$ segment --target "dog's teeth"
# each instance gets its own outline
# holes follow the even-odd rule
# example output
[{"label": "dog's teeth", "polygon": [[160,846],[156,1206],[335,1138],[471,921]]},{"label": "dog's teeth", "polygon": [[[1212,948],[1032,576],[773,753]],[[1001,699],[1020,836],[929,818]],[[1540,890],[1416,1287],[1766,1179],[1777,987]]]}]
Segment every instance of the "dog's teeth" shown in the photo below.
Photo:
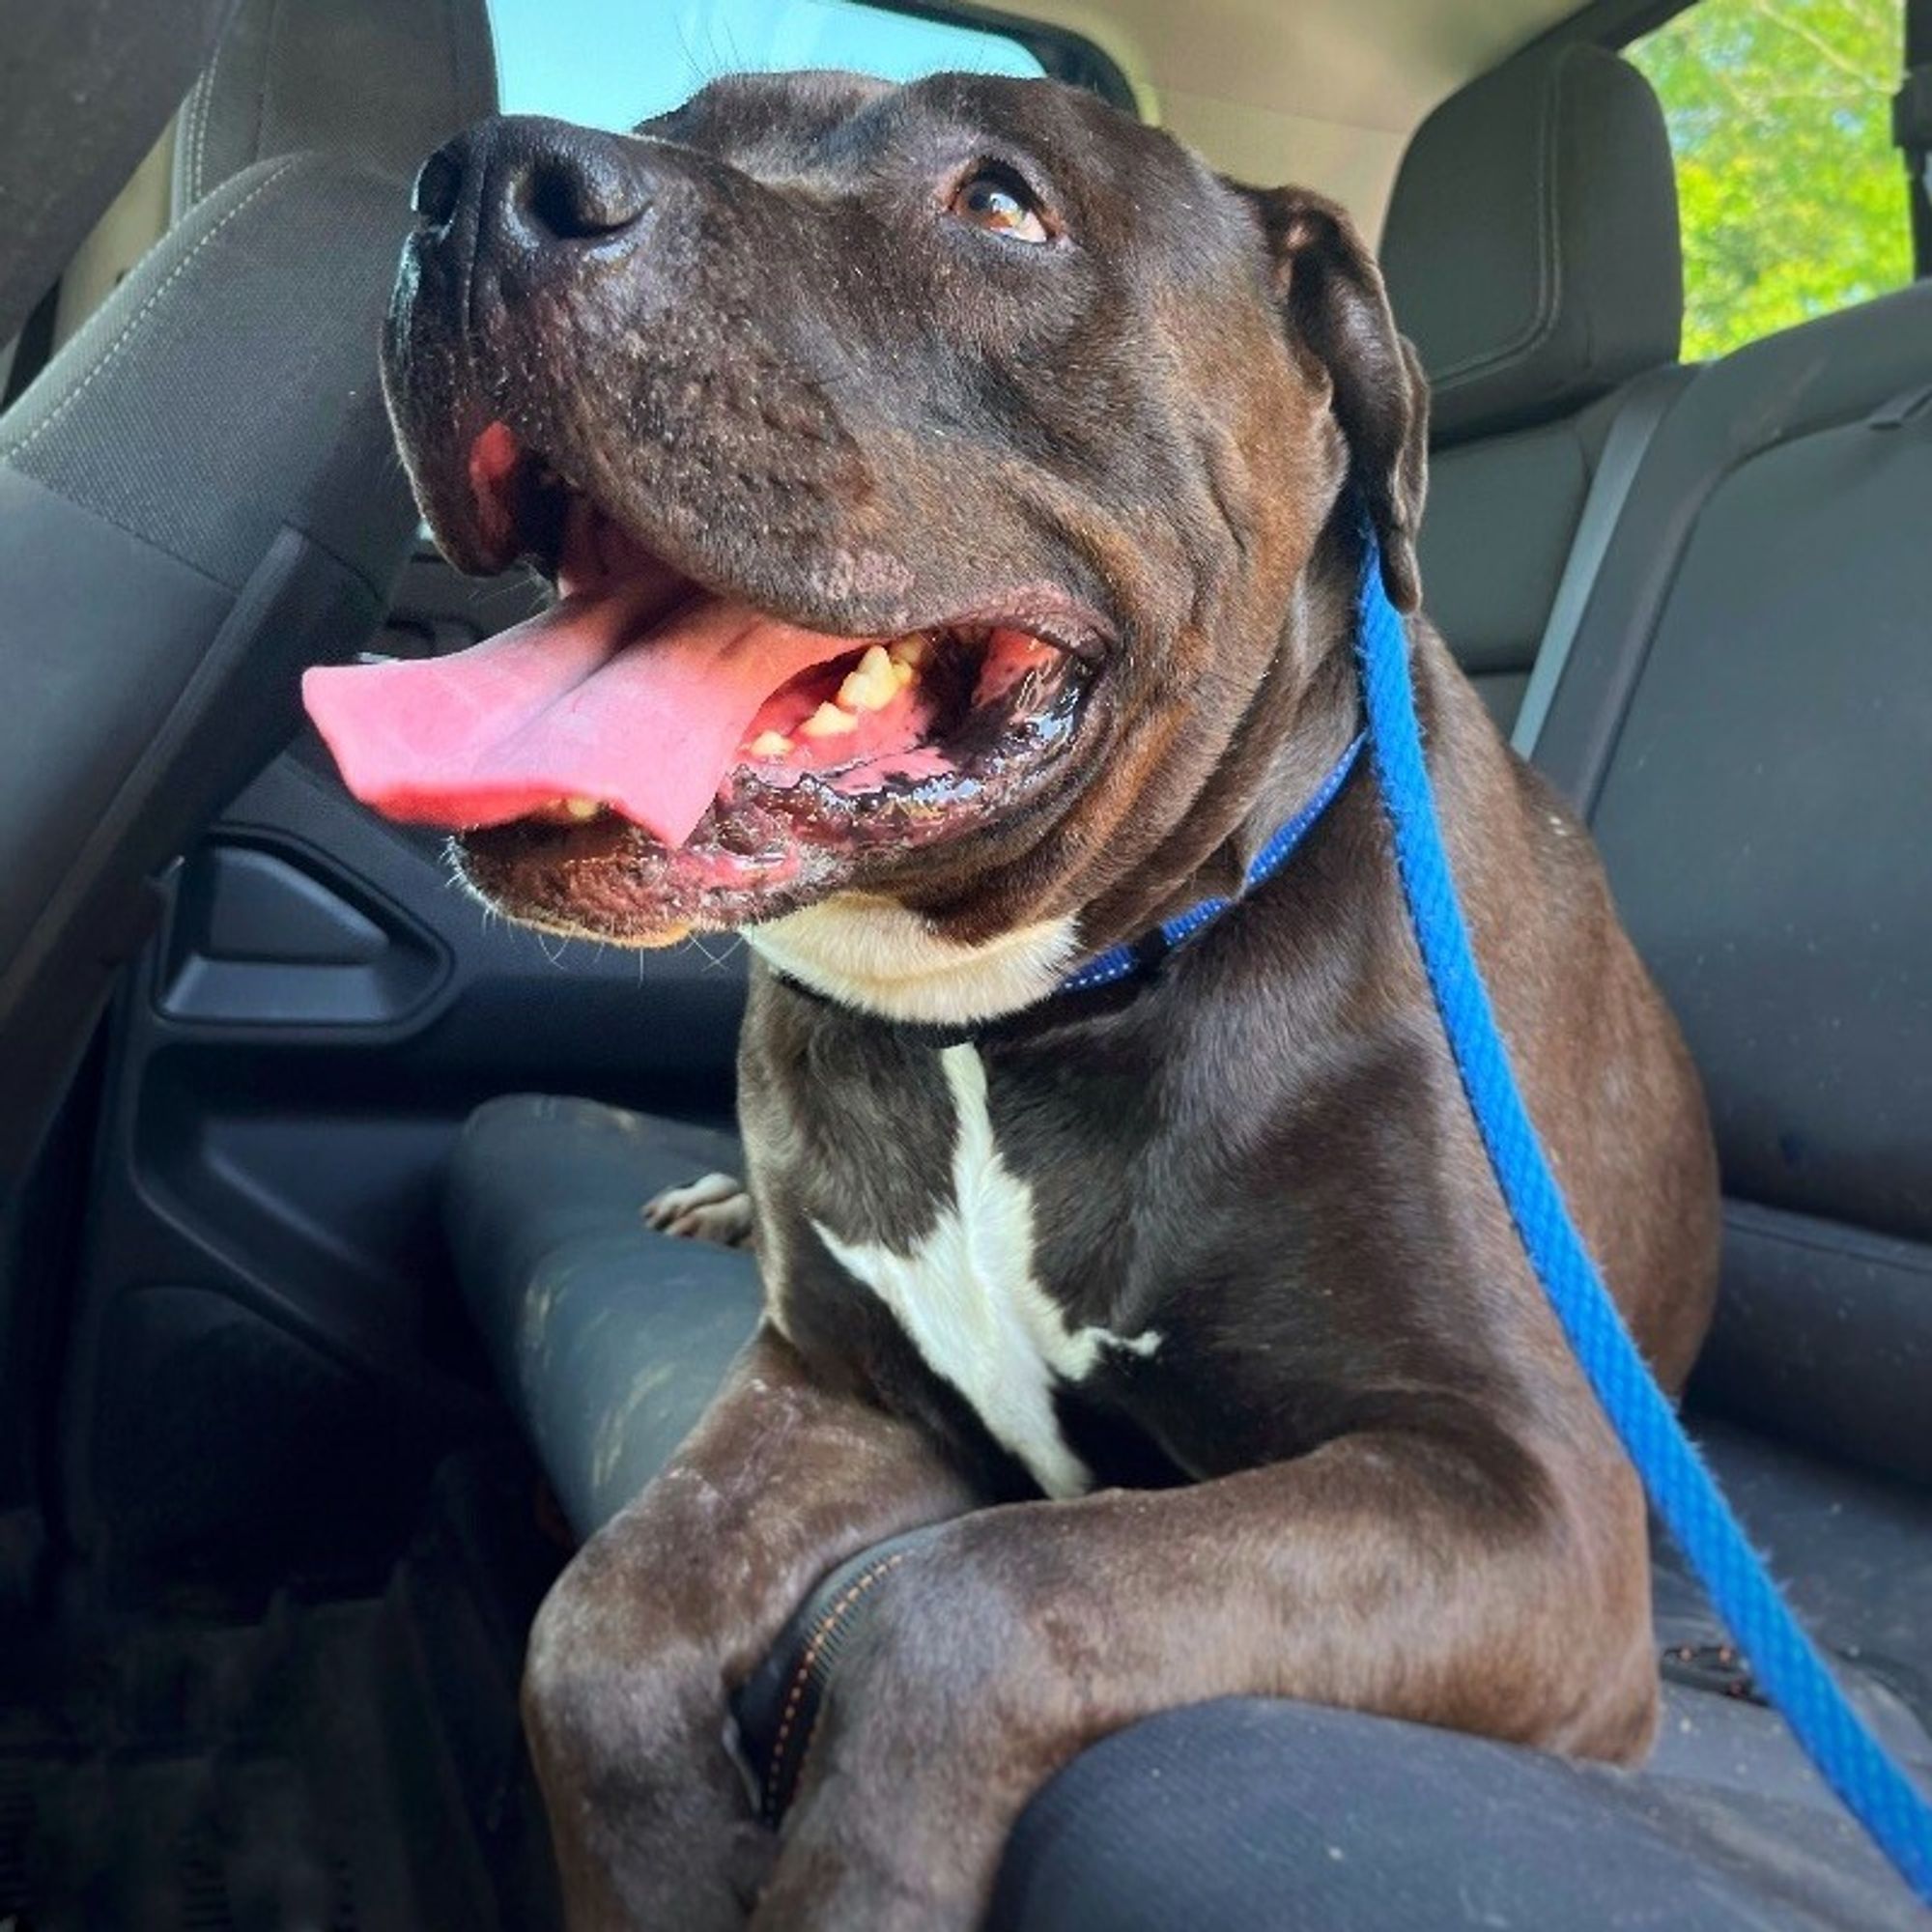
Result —
[{"label": "dog's teeth", "polygon": [[564,800],[565,809],[573,820],[586,821],[597,816],[603,808],[599,802],[588,797],[575,796]]},{"label": "dog's teeth", "polygon": [[748,749],[753,756],[763,759],[779,758],[788,754],[793,749],[793,740],[784,734],[774,730],[766,730],[753,739]]},{"label": "dog's teeth", "polygon": [[801,735],[809,738],[819,739],[847,733],[856,730],[859,721],[856,716],[833,703],[825,702],[800,726]]},{"label": "dog's teeth", "polygon": [[875,644],[866,650],[858,667],[841,682],[837,701],[843,709],[856,713],[883,709],[896,695],[900,684],[892,660],[882,646]]},{"label": "dog's teeth", "polygon": [[911,633],[895,639],[888,647],[888,655],[895,664],[908,668],[915,672],[923,667],[930,656],[932,647],[931,640],[924,633]]}]

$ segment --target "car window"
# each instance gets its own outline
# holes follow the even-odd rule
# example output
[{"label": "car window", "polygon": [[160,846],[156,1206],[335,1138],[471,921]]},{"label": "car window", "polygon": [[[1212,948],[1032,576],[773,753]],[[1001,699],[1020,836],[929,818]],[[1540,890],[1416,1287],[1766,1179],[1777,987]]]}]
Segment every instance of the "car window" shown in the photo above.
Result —
[{"label": "car window", "polygon": [[1685,249],[1687,359],[1706,359],[1773,331],[1902,286],[1912,277],[1910,216],[1903,165],[1890,140],[1889,105],[1902,67],[1903,0],[1702,0],[1623,51],[1648,77],[1662,102],[1676,161]]},{"label": "car window", "polygon": [[994,31],[840,0],[682,0],[682,4],[655,5],[639,0],[490,0],[503,111],[542,113],[620,130],[676,105],[709,79],[722,72],[813,68],[845,69],[900,80],[951,69],[1037,77],[1046,71],[1040,60],[1018,41]]}]

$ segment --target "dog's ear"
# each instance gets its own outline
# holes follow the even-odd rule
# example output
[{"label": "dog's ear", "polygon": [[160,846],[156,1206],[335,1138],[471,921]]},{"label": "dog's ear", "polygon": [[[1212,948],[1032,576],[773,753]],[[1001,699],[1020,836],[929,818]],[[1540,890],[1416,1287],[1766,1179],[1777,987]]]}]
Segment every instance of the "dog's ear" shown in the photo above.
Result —
[{"label": "dog's ear", "polygon": [[1397,330],[1378,266],[1343,208],[1306,190],[1289,187],[1271,190],[1239,189],[1257,211],[1267,246],[1269,289],[1293,337],[1326,369],[1332,387],[1332,409],[1350,451],[1350,476],[1378,533],[1386,590],[1399,611],[1413,611],[1421,601],[1415,541],[1425,495],[1427,469],[1427,384],[1412,349]]}]

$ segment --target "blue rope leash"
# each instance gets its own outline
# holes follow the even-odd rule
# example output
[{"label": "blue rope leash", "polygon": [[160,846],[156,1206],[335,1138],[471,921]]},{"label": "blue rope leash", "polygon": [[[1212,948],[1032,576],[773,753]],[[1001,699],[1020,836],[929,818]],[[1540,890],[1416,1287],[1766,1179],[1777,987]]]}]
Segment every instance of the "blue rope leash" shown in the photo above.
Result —
[{"label": "blue rope leash", "polygon": [[1423,753],[1410,676],[1406,633],[1383,587],[1377,546],[1367,540],[1357,605],[1357,639],[1373,761],[1393,832],[1398,869],[1434,997],[1489,1159],[1525,1251],[1586,1375],[1652,1499],[1768,1692],[1818,1770],[1921,1899],[1932,1905],[1932,1807],[1857,1716],[1819,1653],[1795,1619],[1644,1363],[1570,1217],[1510,1068],[1451,878]]}]

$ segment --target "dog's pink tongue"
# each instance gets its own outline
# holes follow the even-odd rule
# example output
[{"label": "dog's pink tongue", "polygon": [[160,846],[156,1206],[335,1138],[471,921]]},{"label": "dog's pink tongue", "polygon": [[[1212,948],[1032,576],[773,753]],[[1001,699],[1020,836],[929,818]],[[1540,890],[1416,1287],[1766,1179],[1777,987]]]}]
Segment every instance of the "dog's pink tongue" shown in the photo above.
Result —
[{"label": "dog's pink tongue", "polygon": [[800,672],[860,647],[862,640],[803,631],[724,600],[704,597],[652,627],[646,599],[583,591],[517,628],[454,656],[366,667],[312,668],[303,677],[303,701],[354,795],[391,818],[459,829],[502,823],[565,799],[589,799],[610,807],[674,848],[688,839],[731,768],[745,732],[767,697]]}]

